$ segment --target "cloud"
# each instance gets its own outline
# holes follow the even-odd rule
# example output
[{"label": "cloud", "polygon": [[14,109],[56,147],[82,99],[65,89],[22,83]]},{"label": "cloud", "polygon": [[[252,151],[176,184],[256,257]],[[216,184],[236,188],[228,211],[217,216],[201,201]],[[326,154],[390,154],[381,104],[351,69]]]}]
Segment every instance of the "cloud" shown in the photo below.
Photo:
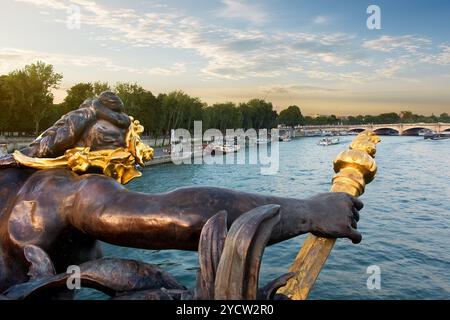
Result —
[{"label": "cloud", "polygon": [[101,57],[70,55],[66,54],[43,52],[13,48],[0,48],[0,59],[1,63],[0,68],[0,73],[6,73],[22,67],[26,65],[40,60],[57,65],[73,65],[83,67],[97,66],[101,64],[112,64],[108,59]]},{"label": "cloud", "polygon": [[233,0],[222,0],[223,6],[217,13],[218,16],[223,17],[229,19],[237,19],[247,21],[252,23],[259,24],[266,22],[268,20],[268,16],[264,10],[258,5],[249,4],[245,1]]},{"label": "cloud", "polygon": [[378,66],[375,70],[377,75],[381,78],[392,78],[397,77],[399,73],[406,71],[410,72],[414,69],[426,64],[431,65],[450,65],[450,46],[447,44],[442,44],[436,47],[432,45],[432,39],[412,35],[394,36],[385,36],[372,40],[365,41],[362,46],[367,49],[388,54]]},{"label": "cloud", "polygon": [[323,25],[327,24],[329,19],[328,18],[328,17],[321,15],[317,15],[319,16],[314,17],[313,22],[314,24]]},{"label": "cloud", "polygon": [[439,47],[439,51],[436,53],[422,58],[422,61],[427,63],[440,65],[444,66],[445,65],[450,65],[450,45],[448,44],[441,44]]},{"label": "cloud", "polygon": [[21,2],[31,4],[42,8],[57,9],[66,9],[68,8],[67,4],[64,3],[64,1],[56,0],[14,0],[17,2]]},{"label": "cloud", "polygon": [[392,78],[396,76],[399,72],[408,68],[412,66],[414,62],[410,58],[410,56],[402,56],[404,57],[392,58],[388,58],[384,60],[380,67],[375,70],[377,75],[381,78]]},{"label": "cloud", "polygon": [[[131,9],[126,10],[113,10],[90,1],[84,0],[71,0],[75,3],[82,6],[82,23],[95,27],[99,31],[106,30],[96,40],[120,42],[139,48],[154,47],[160,47],[192,50],[207,60],[207,65],[199,70],[206,79],[211,78],[240,79],[252,77],[277,77],[287,73],[289,68],[298,67],[304,57],[331,65],[343,65],[355,60],[354,52],[343,46],[349,43],[351,37],[343,34],[320,35],[301,33],[286,34],[262,32],[255,30],[243,30],[224,28],[212,25],[205,25],[195,19],[175,10],[164,12],[139,13]],[[123,17],[123,12],[127,12],[127,18]]]},{"label": "cloud", "polygon": [[[372,40],[360,40],[355,35],[343,33],[286,32],[266,29],[262,30],[253,25],[246,28],[235,29],[213,24],[208,24],[177,9],[153,5],[151,11],[112,7],[88,0],[15,0],[37,6],[48,11],[60,12],[71,5],[78,5],[81,10],[81,22],[83,30],[88,30],[90,39],[97,42],[102,46],[116,50],[124,47],[139,50],[166,48],[189,54],[199,66],[194,76],[206,81],[220,79],[236,80],[252,78],[275,78],[292,76],[333,82],[360,83],[394,77],[418,63],[446,65],[450,63],[450,50],[448,45],[443,45],[433,52],[429,52],[432,43],[430,39],[413,35],[395,36],[385,35]],[[234,19],[243,19],[252,23],[260,23],[269,19],[260,6],[234,0],[225,0],[223,8],[217,14]],[[163,68],[135,68],[117,65],[108,59],[112,70],[160,75],[171,75],[185,72],[185,65],[177,61],[173,61],[171,66]],[[320,23],[324,19],[317,19]]]},{"label": "cloud", "polygon": [[147,69],[146,72],[147,73],[151,75],[171,76],[181,74],[185,72],[186,68],[184,63],[174,63],[172,67],[168,68],[159,68],[161,67]]},{"label": "cloud", "polygon": [[429,39],[421,37],[416,37],[411,35],[397,36],[388,36],[384,35],[377,39],[365,41],[363,44],[364,48],[378,51],[382,52],[389,53],[396,51],[403,51],[411,53],[416,53],[420,50],[424,48],[425,46],[429,45],[433,42]]},{"label": "cloud", "polygon": [[339,91],[339,89],[325,87],[306,85],[302,85],[293,84],[289,85],[279,85],[263,86],[258,89],[263,92],[267,95],[278,94],[293,94],[316,93],[322,93]]},{"label": "cloud", "polygon": [[19,68],[23,67],[28,64],[33,63],[40,60],[55,65],[84,67],[97,68],[113,72],[125,72],[137,74],[144,74],[166,76],[171,76],[183,73],[185,72],[185,65],[181,63],[176,63],[172,66],[168,68],[139,68],[115,64],[112,60],[104,57],[90,56],[84,56],[28,50],[13,48],[0,48],[0,73],[7,73]]}]

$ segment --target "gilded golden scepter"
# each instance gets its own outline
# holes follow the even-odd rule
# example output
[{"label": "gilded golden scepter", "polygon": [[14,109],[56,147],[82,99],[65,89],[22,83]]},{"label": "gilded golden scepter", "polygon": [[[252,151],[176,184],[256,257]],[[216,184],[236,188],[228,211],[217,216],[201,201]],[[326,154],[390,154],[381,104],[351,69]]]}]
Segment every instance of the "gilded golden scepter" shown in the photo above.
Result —
[{"label": "gilded golden scepter", "polygon": [[[364,193],[365,185],[369,183],[374,179],[377,169],[374,158],[376,151],[376,144],[381,141],[379,137],[370,131],[364,131],[357,136],[351,144],[348,150],[341,152],[334,161],[334,170],[336,173],[332,181],[331,192],[345,192],[353,196],[358,197]],[[319,237],[310,234],[307,238],[292,265],[289,271],[297,274],[287,282],[286,286],[279,289],[278,293],[282,294],[294,300],[306,300],[313,286],[335,243],[336,239],[332,239]]]}]

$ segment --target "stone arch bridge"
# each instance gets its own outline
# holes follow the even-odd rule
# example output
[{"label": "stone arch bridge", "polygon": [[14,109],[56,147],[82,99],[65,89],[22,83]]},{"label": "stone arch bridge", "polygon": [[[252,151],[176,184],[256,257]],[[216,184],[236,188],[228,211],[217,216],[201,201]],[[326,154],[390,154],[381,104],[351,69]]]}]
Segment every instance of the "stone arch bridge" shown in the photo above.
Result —
[{"label": "stone arch bridge", "polygon": [[416,133],[421,130],[426,129],[433,131],[438,132],[450,131],[450,123],[400,123],[398,124],[377,124],[355,125],[334,125],[312,126],[302,126],[301,129],[306,130],[318,130],[341,131],[355,131],[357,132],[365,130],[369,130],[380,133],[381,132],[392,131],[396,132],[400,135],[412,135]]}]

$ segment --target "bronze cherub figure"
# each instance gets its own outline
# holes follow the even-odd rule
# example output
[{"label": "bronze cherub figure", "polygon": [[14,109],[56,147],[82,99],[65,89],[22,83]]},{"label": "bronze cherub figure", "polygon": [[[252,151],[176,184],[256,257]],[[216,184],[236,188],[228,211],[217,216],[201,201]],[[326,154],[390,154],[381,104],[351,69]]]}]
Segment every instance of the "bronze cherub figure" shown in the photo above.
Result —
[{"label": "bronze cherub figure", "polygon": [[[140,174],[135,168],[136,164],[142,165],[151,158],[153,150],[142,144],[139,138],[142,127],[124,113],[122,100],[111,92],[104,92],[98,98],[86,100],[80,108],[65,115],[27,147],[14,154],[0,158],[0,291],[5,299],[19,299],[38,296],[51,296],[65,284],[67,266],[80,265],[82,283],[104,291],[118,299],[184,299],[188,298],[209,299],[241,299],[272,298],[276,288],[281,287],[291,275],[285,275],[258,291],[259,263],[266,244],[273,244],[309,232],[323,237],[348,238],[357,243],[361,241],[361,235],[356,229],[362,203],[358,199],[343,193],[324,193],[304,200],[243,192],[213,187],[187,187],[160,194],[147,194],[129,191],[122,185]],[[200,269],[197,289],[193,292],[187,290],[169,275],[156,267],[136,261],[103,258],[97,240],[128,247],[155,249],[199,250]],[[125,272],[108,272],[113,269]]]}]

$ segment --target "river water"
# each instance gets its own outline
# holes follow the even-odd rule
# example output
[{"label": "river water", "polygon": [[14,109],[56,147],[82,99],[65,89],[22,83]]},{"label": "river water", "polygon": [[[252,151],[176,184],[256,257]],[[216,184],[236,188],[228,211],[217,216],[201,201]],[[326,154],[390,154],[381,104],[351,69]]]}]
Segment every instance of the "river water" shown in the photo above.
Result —
[{"label": "river water", "polygon": [[[379,168],[377,177],[366,189],[366,194],[361,197],[365,204],[358,226],[363,235],[363,242],[357,246],[345,239],[338,240],[310,295],[311,299],[450,299],[450,140],[431,141],[418,137],[382,137],[382,142],[378,147],[376,160]],[[127,188],[137,191],[151,193],[165,192],[181,186],[198,185],[220,186],[239,190],[302,198],[329,190],[332,174],[332,161],[338,153],[348,147],[351,137],[344,137],[341,145],[322,147],[316,145],[318,138],[302,138],[280,144],[280,169],[277,175],[262,175],[258,165],[160,165],[145,169],[142,177],[130,183]],[[172,250],[160,251],[123,248],[104,243],[105,256],[137,259],[158,265],[171,273],[181,282],[191,289],[194,285],[198,265],[196,253]],[[301,236],[267,248],[262,263],[260,283],[262,285],[287,271],[306,236]],[[377,265],[381,272],[381,288],[369,290],[367,286],[367,267]],[[84,291],[80,298],[102,298],[99,293],[92,291]],[[247,152],[256,152],[254,148]]]}]

